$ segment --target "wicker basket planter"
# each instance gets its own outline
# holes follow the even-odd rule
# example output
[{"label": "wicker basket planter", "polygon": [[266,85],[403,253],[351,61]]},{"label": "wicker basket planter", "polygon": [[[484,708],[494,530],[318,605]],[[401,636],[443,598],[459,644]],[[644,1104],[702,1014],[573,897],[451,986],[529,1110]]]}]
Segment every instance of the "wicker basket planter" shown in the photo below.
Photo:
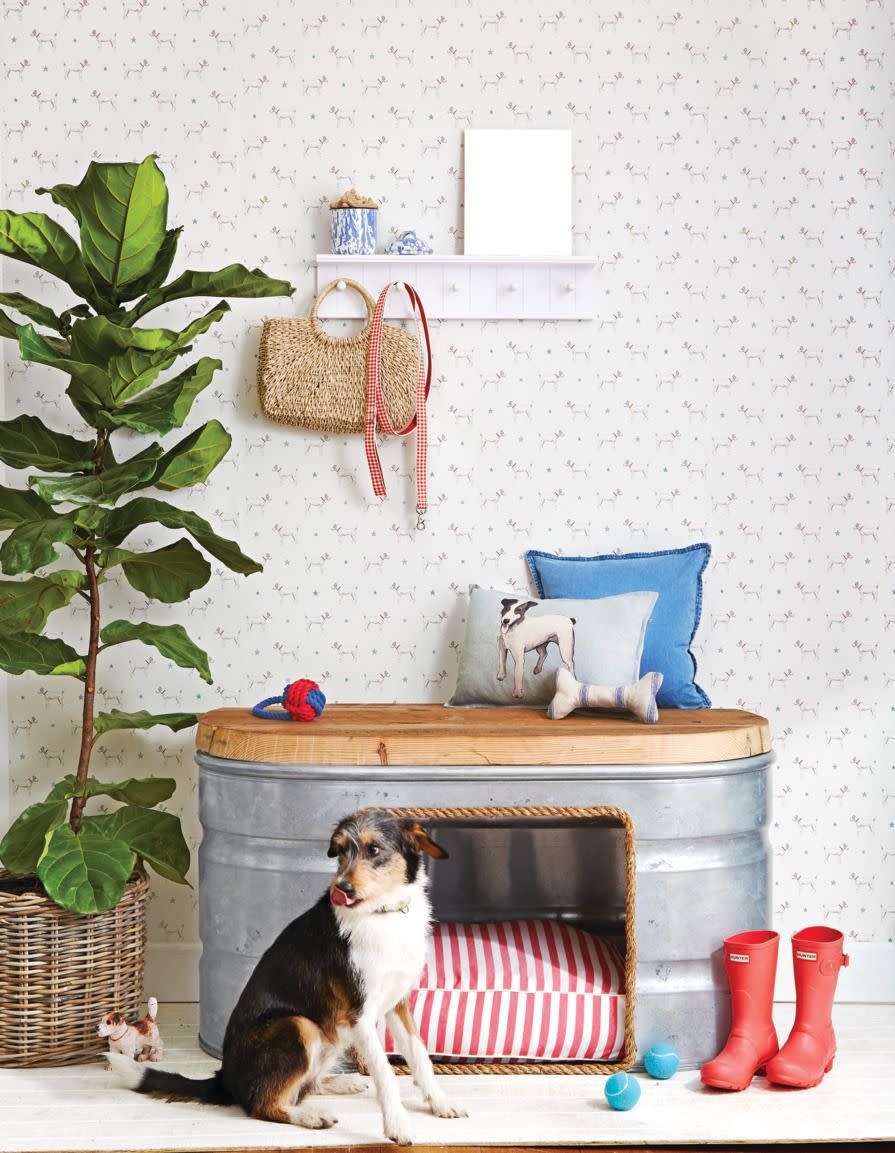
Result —
[{"label": "wicker basket planter", "polygon": [[0,870],[0,1067],[52,1066],[90,1062],[107,1049],[107,1041],[97,1035],[98,1021],[113,1008],[135,1018],[142,998],[146,936],[146,909],[150,887],[145,877],[134,875],[116,908],[89,917],[62,910],[38,888]]}]

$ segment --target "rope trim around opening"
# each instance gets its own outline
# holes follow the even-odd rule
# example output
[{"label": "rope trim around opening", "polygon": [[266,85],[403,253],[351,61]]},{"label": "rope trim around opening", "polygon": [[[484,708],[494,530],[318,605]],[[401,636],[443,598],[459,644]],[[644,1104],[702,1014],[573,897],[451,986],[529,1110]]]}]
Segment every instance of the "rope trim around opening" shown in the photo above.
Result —
[{"label": "rope trim around opening", "polygon": [[[610,818],[618,822],[624,830],[625,872],[626,881],[625,902],[625,987],[624,1052],[622,1060],[614,1063],[543,1062],[510,1064],[495,1062],[479,1062],[470,1064],[434,1063],[436,1073],[457,1075],[470,1074],[528,1074],[605,1075],[628,1070],[636,1059],[635,1018],[635,991],[637,956],[635,926],[636,858],[633,820],[626,810],[610,806],[577,807],[561,806],[487,806],[483,807],[387,807],[396,816],[412,818],[422,821],[444,821],[474,818],[555,818],[587,821],[599,818]],[[406,1066],[395,1066],[396,1072],[407,1073]]]}]

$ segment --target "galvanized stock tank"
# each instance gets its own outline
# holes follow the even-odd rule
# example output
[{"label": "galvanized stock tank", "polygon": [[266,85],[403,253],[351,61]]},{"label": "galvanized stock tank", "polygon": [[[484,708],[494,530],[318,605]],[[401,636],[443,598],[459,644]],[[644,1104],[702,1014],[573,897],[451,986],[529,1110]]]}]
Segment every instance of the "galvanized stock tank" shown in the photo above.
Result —
[{"label": "galvanized stock tank", "polygon": [[[765,720],[735,710],[665,711],[656,726],[580,713],[556,723],[528,710],[444,710],[437,706],[332,706],[313,724],[255,721],[245,710],[218,710],[205,716],[197,735],[203,839],[200,849],[200,1044],[219,1056],[229,1013],[259,956],[289,920],[309,907],[324,891],[333,869],[326,854],[331,831],[340,818],[360,807],[611,806],[627,810],[634,820],[636,844],[636,1035],[640,1055],[659,1040],[676,1045],[685,1067],[695,1067],[717,1053],[729,1028],[729,1000],[720,947],[725,935],[770,925],[769,772],[774,760]],[[482,920],[534,916],[559,917],[622,943],[625,880],[621,828],[563,820],[459,818],[437,828],[451,859],[433,865],[432,894],[436,916],[444,920]]]}]

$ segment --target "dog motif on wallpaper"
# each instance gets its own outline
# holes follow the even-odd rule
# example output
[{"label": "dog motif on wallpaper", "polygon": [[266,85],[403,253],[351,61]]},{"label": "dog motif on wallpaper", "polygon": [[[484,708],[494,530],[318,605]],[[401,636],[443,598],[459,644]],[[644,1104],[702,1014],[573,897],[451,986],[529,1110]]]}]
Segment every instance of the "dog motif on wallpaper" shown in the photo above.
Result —
[{"label": "dog motif on wallpaper", "polygon": [[529,611],[539,605],[538,601],[506,598],[501,601],[500,626],[498,636],[498,681],[503,681],[507,674],[507,653],[514,659],[514,679],[513,698],[523,698],[524,658],[527,652],[536,651],[539,655],[532,675],[540,674],[547,658],[549,645],[553,642],[557,645],[561,659],[574,677],[575,618],[550,613],[529,616]]},{"label": "dog motif on wallpaper", "polygon": [[[884,59],[895,53],[892,5],[854,0],[753,5],[736,26],[709,0],[670,5],[566,3],[477,6],[385,0],[375,6],[267,0],[262,4],[111,4],[96,35],[98,0],[65,0],[63,25],[33,34],[35,3],[6,0],[0,71],[7,92],[0,137],[20,163],[3,167],[4,206],[22,212],[55,171],[80,171],[86,150],[119,159],[159,149],[173,168],[171,221],[195,220],[177,270],[243,260],[251,233],[267,266],[300,284],[294,301],[247,304],[206,338],[225,366],[196,404],[208,419],[225,411],[234,445],[220,466],[225,484],[183,490],[191,509],[251,538],[266,571],[244,587],[225,569],[170,616],[194,633],[222,674],[195,707],[238,706],[274,693],[303,669],[335,700],[442,701],[451,695],[464,632],[462,598],[472,580],[529,598],[522,553],[530,547],[583,555],[714,542],[696,648],[701,679],[718,703],[772,714],[775,752],[775,928],[796,931],[810,896],[839,911],[853,940],[884,940],[895,910],[886,879],[895,858],[895,743],[885,645],[895,630],[889,595],[895,555],[884,529],[892,505],[895,446],[885,420],[895,347],[887,335],[893,219],[880,188],[889,177],[892,104]],[[433,328],[429,531],[416,534],[397,492],[383,504],[369,497],[361,447],[310,434],[274,432],[258,412],[253,365],[262,319],[309,307],[331,200],[360,178],[381,201],[380,240],[411,226],[440,254],[462,253],[463,126],[573,128],[574,253],[598,260],[601,294],[595,322],[438,321]],[[80,683],[63,676],[51,688],[27,677],[9,700],[11,795],[17,810],[43,798],[80,712]],[[148,649],[143,660],[109,648],[102,707],[127,708],[130,676],[161,712],[183,706],[190,675]],[[62,433],[58,370],[6,357],[7,415],[28,403]],[[151,905],[150,939],[196,947],[196,890],[172,885]],[[189,774],[191,733],[145,741],[154,772]],[[108,582],[109,611],[139,621],[146,615],[142,593]],[[512,702],[512,679],[495,681],[498,596],[488,619],[486,678]],[[113,732],[97,750],[109,779],[133,746]],[[4,293],[46,294],[25,264],[11,264]],[[382,463],[407,487],[413,458],[390,441]],[[188,789],[173,798],[194,848],[201,836]],[[559,655],[553,644],[540,676],[525,675],[525,696],[542,687]],[[577,614],[576,674],[584,673],[582,616]],[[168,529],[146,528],[151,548],[169,544]]]}]

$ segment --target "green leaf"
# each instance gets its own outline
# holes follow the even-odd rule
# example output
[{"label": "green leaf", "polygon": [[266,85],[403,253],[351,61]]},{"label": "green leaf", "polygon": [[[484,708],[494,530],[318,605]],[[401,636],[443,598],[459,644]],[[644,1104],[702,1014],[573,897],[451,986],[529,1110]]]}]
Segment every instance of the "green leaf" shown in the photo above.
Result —
[{"label": "green leaf", "polygon": [[45,519],[24,523],[12,531],[0,547],[0,565],[5,573],[12,575],[33,572],[59,559],[59,554],[54,545],[71,541],[77,530],[73,520],[68,517],[59,515],[49,509]]},{"label": "green leaf", "polygon": [[0,209],[0,253],[42,270],[68,283],[75,293],[95,307],[103,303],[75,241],[66,231],[50,217],[39,213],[20,214]]},{"label": "green leaf", "polygon": [[71,646],[61,640],[42,636],[38,634],[21,632],[11,635],[0,633],[0,668],[14,676],[29,671],[45,675],[67,675],[83,678],[87,666]]},{"label": "green leaf", "polygon": [[74,320],[88,317],[92,314],[89,306],[85,304],[78,304],[63,311],[60,315],[60,320],[66,328],[69,328]]},{"label": "green leaf", "polygon": [[130,713],[114,709],[109,712],[101,712],[96,716],[94,727],[97,736],[110,731],[121,730],[142,730],[161,725],[169,728],[175,732],[197,725],[200,714],[192,713],[151,714],[144,710]]},{"label": "green leaf", "polygon": [[74,774],[69,774],[55,784],[47,798],[47,801],[68,800],[76,796],[84,796],[88,798],[99,796],[108,796],[121,803],[129,803],[152,807],[170,798],[175,791],[176,781],[172,778],[130,778],[121,782],[102,782],[95,778],[89,776],[84,789],[80,787],[77,778]]},{"label": "green leaf", "polygon": [[47,190],[56,202],[70,210],[79,222],[83,259],[96,283],[106,289],[113,302],[131,297],[126,288],[152,272],[166,237],[168,194],[164,178],[152,155],[138,163],[91,163],[79,186],[63,185]]},{"label": "green leaf", "polygon": [[[106,414],[150,387],[161,373],[171,367],[182,353],[178,349],[166,349],[155,353],[132,348],[110,359],[108,366],[110,381],[110,396],[91,414],[90,421],[97,427],[111,427]],[[69,393],[73,400],[90,402],[89,396],[74,395],[70,388]]]},{"label": "green leaf", "polygon": [[162,284],[169,273],[176,253],[179,237],[182,231],[182,226],[166,231],[165,237],[152,268],[146,275],[134,281],[128,286],[127,299],[135,299],[157,288]]},{"label": "green leaf", "polygon": [[96,828],[107,836],[124,842],[135,853],[146,860],[159,875],[177,883],[188,884],[186,876],[190,863],[190,852],[183,835],[179,818],[172,814],[130,805],[111,814],[87,818],[84,823],[92,830]]},{"label": "green leaf", "polygon": [[174,603],[187,599],[192,592],[206,584],[210,577],[210,566],[203,556],[184,538],[166,547],[146,553],[135,553],[122,549],[105,550],[102,555],[103,568],[107,569],[120,564],[130,585],[149,597],[167,603]]},{"label": "green leaf", "polygon": [[71,511],[75,524],[81,529],[91,532],[95,530],[113,510],[108,509],[100,505],[87,504],[79,506]]},{"label": "green leaf", "polygon": [[53,544],[71,539],[76,534],[78,526],[72,517],[59,515],[33,491],[11,489],[0,486],[0,531],[12,530],[11,534],[0,548],[0,564],[7,573],[31,572],[59,558]]},{"label": "green leaf", "polygon": [[10,873],[34,873],[52,831],[66,820],[67,804],[65,800],[49,800],[30,805],[13,823],[0,843],[0,859]]},{"label": "green leaf", "polygon": [[192,322],[179,332],[165,328],[145,329],[124,327],[103,316],[89,318],[75,324],[72,331],[70,355],[56,355],[32,330],[20,344],[24,355],[70,372],[73,378],[67,393],[82,416],[95,427],[110,429],[128,423],[115,418],[119,407],[151,386],[162,371],[170,367],[178,357],[190,351],[192,340],[206,331],[229,311],[229,305],[222,301],[207,313]]},{"label": "green leaf", "polygon": [[[112,393],[111,381],[107,372],[96,365],[73,358],[69,347],[62,342],[54,341],[40,334],[29,324],[18,328],[20,354],[23,360],[47,365],[70,375],[73,381],[66,391],[86,419],[90,420],[90,407],[101,407],[110,401]],[[88,405],[87,411],[82,411],[77,402]]]},{"label": "green leaf", "polygon": [[210,383],[214,374],[223,365],[219,359],[202,358],[182,373],[140,396],[135,401],[102,415],[103,424],[112,427],[127,427],[138,432],[166,434],[174,428],[182,426],[188,415],[196,398]]},{"label": "green leaf", "polygon": [[231,443],[230,435],[217,420],[211,420],[183,439],[162,457],[152,479],[145,487],[153,486],[169,491],[191,486],[206,479],[227,453]]},{"label": "green leaf", "polygon": [[123,326],[105,316],[91,316],[74,324],[71,335],[71,352],[77,359],[103,367],[115,356],[135,348],[150,353],[171,350],[188,351],[191,342],[223,318],[230,308],[226,301],[220,301],[216,306],[178,331],[166,328],[139,328]]},{"label": "green leaf", "polygon": [[19,329],[20,325],[4,311],[0,310],[0,336],[18,341],[19,339]]},{"label": "green leaf", "polygon": [[60,184],[51,188],[40,188],[34,189],[38,195],[50,195],[53,201],[71,213],[80,225],[80,207],[77,195],[77,186],[66,184]]},{"label": "green leaf", "polygon": [[55,515],[51,507],[30,489],[12,489],[0,485],[0,531],[14,529],[25,523],[42,520]]},{"label": "green leaf", "polygon": [[219,322],[225,315],[231,311],[230,306],[226,301],[220,300],[214,307],[191,322],[184,328],[175,334],[176,338],[174,344],[182,350],[187,350],[192,341],[198,336],[202,335],[214,324]]},{"label": "green leaf", "polygon": [[50,308],[30,298],[19,293],[0,293],[0,304],[14,309],[36,323],[53,329],[58,332],[63,332],[63,325],[60,317]]},{"label": "green leaf", "polygon": [[155,522],[172,529],[186,529],[198,544],[232,571],[247,575],[262,571],[262,566],[244,554],[236,543],[216,534],[207,521],[192,512],[152,498],[136,498],[119,508],[108,511],[103,510],[100,518],[91,520],[89,527],[95,528],[99,533],[105,545],[119,546],[133,530],[142,525]]},{"label": "green leaf", "polygon": [[74,322],[71,333],[71,349],[73,357],[83,362],[105,367],[112,358],[133,348],[152,353],[165,350],[175,343],[178,334],[165,328],[144,329],[120,326],[106,316],[92,316]]},{"label": "green leaf", "polygon": [[49,429],[36,417],[23,415],[8,421],[0,421],[0,460],[13,468],[20,469],[32,467],[73,473],[90,469],[94,466],[95,445]]},{"label": "green leaf", "polygon": [[124,316],[125,322],[138,319],[150,311],[166,303],[186,297],[209,296],[256,298],[291,296],[296,289],[289,282],[270,278],[260,269],[250,270],[240,264],[232,264],[222,269],[211,272],[187,270],[169,284],[150,292]]},{"label": "green leaf", "polygon": [[107,646],[134,641],[140,641],[156,648],[161,655],[173,661],[180,667],[196,669],[207,683],[212,683],[207,654],[193,642],[183,627],[179,624],[164,626],[119,620],[108,623],[101,631],[101,642]]},{"label": "green leaf", "polygon": [[38,633],[42,631],[50,614],[54,611],[68,604],[85,582],[83,573],[69,570],[64,570],[41,577],[35,577],[22,581],[0,581],[0,633]]},{"label": "green leaf", "polygon": [[38,874],[48,895],[64,909],[83,914],[93,914],[113,908],[122,897],[135,863],[135,855],[124,840],[108,836],[96,826],[96,817],[85,821],[79,834],[75,834],[68,823],[54,828],[38,868]]},{"label": "green leaf", "polygon": [[158,468],[161,455],[161,446],[157,443],[149,446],[137,455],[122,463],[113,465],[98,474],[74,477],[49,477],[29,476],[28,482],[35,487],[42,498],[50,502],[67,501],[80,504],[113,502],[125,493],[139,487],[152,478]]}]

